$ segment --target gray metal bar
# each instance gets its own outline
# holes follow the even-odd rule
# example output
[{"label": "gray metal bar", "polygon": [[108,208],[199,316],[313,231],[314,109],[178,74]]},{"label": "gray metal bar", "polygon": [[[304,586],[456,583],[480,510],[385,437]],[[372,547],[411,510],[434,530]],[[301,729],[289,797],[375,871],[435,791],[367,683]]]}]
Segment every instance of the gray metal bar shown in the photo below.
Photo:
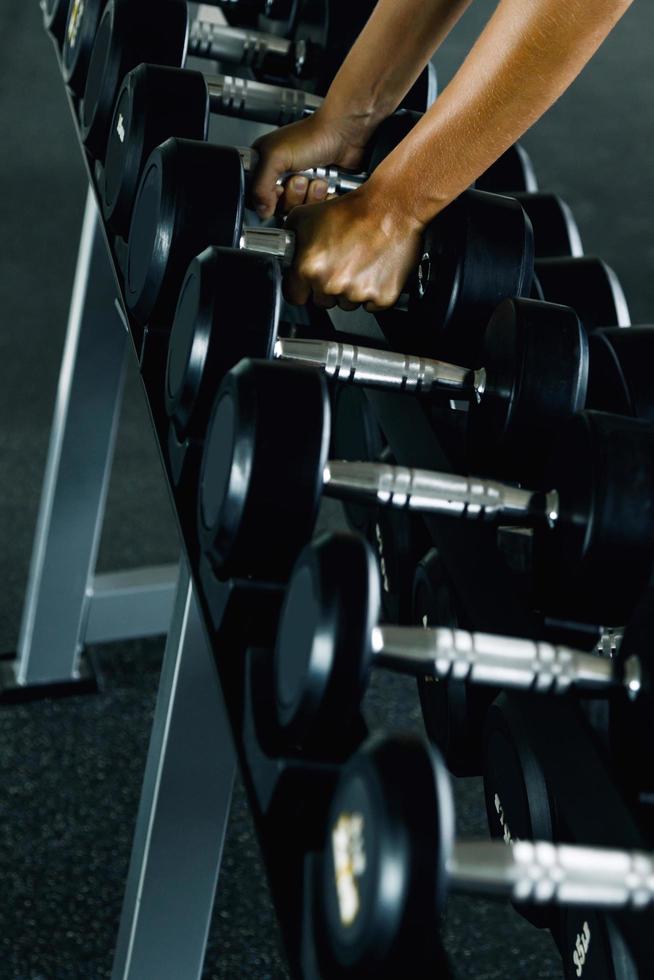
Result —
[{"label": "gray metal bar", "polygon": [[123,639],[166,634],[170,625],[178,576],[178,564],[170,564],[97,574],[87,588],[87,616],[83,638],[85,644],[110,642]]},{"label": "gray metal bar", "polygon": [[87,586],[94,568],[104,511],[123,387],[127,334],[115,306],[116,291],[92,193],[88,191],[39,513],[17,652],[16,679],[20,686],[67,681],[77,676],[78,659],[81,651]]},{"label": "gray metal bar", "polygon": [[187,567],[183,564],[164,658],[112,974],[113,980],[200,980],[231,798],[235,761],[231,733],[215,665],[202,625]]}]

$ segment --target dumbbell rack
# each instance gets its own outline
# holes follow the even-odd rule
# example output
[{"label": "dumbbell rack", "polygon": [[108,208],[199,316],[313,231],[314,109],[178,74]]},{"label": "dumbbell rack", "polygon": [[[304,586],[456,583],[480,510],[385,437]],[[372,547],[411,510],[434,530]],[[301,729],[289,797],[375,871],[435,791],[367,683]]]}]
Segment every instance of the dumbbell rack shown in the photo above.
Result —
[{"label": "dumbbell rack", "polygon": [[[194,511],[174,506],[182,551],[112,975],[115,980],[200,978],[231,796],[236,758],[245,784],[292,973],[309,979],[321,977],[313,936],[303,916],[303,890],[311,885],[312,854],[320,848],[320,822],[340,764],[367,734],[362,718],[320,757],[270,756],[263,746],[270,700],[269,649],[280,599],[280,588],[250,581],[215,582],[202,564],[194,538]],[[167,476],[165,456],[167,421],[163,405],[164,335],[154,326],[142,329],[129,317],[123,300],[120,243],[112,241],[99,217],[95,170],[80,141],[90,183],[44,492],[20,644],[26,652],[36,629],[47,622],[50,642],[61,624],[65,654],[58,675],[42,657],[42,668],[27,669],[27,652],[18,660],[13,688],[77,679],[80,650],[87,641],[163,630],[171,607],[171,570],[123,584],[122,600],[133,614],[147,599],[150,619],[129,630],[90,628],[89,570],[94,564],[119,402],[126,340],[136,355],[168,489],[175,506],[175,493]],[[648,849],[654,844],[649,804],[627,805],[579,709],[563,698],[554,706],[538,696],[514,695],[513,699],[545,774],[567,841],[585,844]],[[537,637],[544,632],[498,548],[494,530],[429,515],[423,518],[470,629]],[[86,405],[95,436],[82,439],[83,458],[74,459],[78,498],[84,512],[85,476],[94,493],[85,522],[69,515],[67,525],[80,540],[82,577],[74,608],[47,619],[53,607],[42,599],[42,578],[51,539],[45,532],[56,508],[62,446],[76,439],[62,416],[73,401]],[[404,394],[365,392],[398,464],[453,471],[422,404]],[[654,961],[654,916],[617,914],[615,918],[641,971]],[[332,314],[326,330],[337,338],[345,323],[349,332],[369,331],[356,314]],[[242,142],[249,142],[250,126],[242,124]],[[76,104],[67,94],[77,133]],[[258,620],[258,633],[251,633],[251,620]]]}]

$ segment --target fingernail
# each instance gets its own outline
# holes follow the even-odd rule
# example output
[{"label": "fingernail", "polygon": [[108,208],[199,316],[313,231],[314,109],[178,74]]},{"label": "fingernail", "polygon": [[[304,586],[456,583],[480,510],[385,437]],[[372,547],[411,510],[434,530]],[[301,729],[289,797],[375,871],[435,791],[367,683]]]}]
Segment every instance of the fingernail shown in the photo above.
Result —
[{"label": "fingernail", "polygon": [[328,190],[327,185],[321,182],[316,184],[313,189],[313,196],[319,200],[325,198]]},{"label": "fingernail", "polygon": [[294,191],[298,193],[305,193],[307,189],[308,185],[308,178],[301,176],[297,176],[292,179],[291,185]]}]

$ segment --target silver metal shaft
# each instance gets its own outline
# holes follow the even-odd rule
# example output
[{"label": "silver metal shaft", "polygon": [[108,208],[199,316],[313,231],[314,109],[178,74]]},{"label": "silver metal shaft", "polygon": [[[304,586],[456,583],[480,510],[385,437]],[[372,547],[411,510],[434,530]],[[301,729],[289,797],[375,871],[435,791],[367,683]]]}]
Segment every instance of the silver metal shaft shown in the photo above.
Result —
[{"label": "silver metal shaft", "polygon": [[244,250],[266,254],[278,258],[284,266],[290,265],[293,258],[295,246],[295,238],[294,233],[280,228],[256,227],[245,227],[242,232],[239,242],[239,247]]},{"label": "silver metal shaft", "polygon": [[274,126],[282,126],[305,117],[315,111],[322,104],[322,98],[300,90],[275,86],[259,82],[227,75],[218,75],[207,78],[211,112],[270,124]]},{"label": "silver metal shaft", "polygon": [[281,67],[287,63],[289,71],[293,69],[293,42],[283,37],[254,30],[220,24],[208,19],[198,17],[192,22],[189,34],[189,53],[196,56],[207,57],[230,64],[263,70],[269,63],[271,71],[277,65]]},{"label": "silver metal shaft", "polygon": [[451,394],[478,399],[484,390],[486,377],[484,369],[474,370],[441,361],[393,352],[382,351],[333,341],[320,341],[305,339],[280,339],[275,344],[274,356],[279,359],[297,361],[323,370],[326,375],[341,382],[422,393],[441,391],[445,394]]},{"label": "silver metal shaft", "polygon": [[610,908],[630,907],[636,909],[644,908],[654,901],[654,861],[652,855],[642,852],[527,841],[517,841],[509,846],[500,841],[456,842],[447,865],[452,890],[495,895],[508,898],[517,903],[527,902],[539,904],[576,905]]},{"label": "silver metal shaft", "polygon": [[530,525],[543,522],[553,526],[558,518],[558,495],[556,491],[542,494],[494,481],[379,463],[340,461],[328,461],[323,474],[324,493],[329,496],[366,501],[389,507],[463,517],[476,520]]},{"label": "silver metal shaft", "polygon": [[[326,182],[328,186],[328,195],[333,195],[345,193],[357,189],[367,180],[368,175],[364,173],[355,174],[342,171],[337,168],[329,166],[319,166],[298,171],[289,171],[280,176],[277,181],[277,185],[282,185],[290,176],[304,176],[311,180],[321,180]],[[252,147],[237,147],[243,165],[244,171],[248,174],[252,173],[258,164],[259,156],[256,150]]]},{"label": "silver metal shaft", "polygon": [[622,680],[612,660],[564,646],[501,635],[474,633],[459,629],[391,626],[384,625],[373,628],[372,646],[379,664],[400,671],[468,681],[496,686],[531,689],[544,693],[562,694],[573,685],[589,690],[606,689],[624,684],[633,696],[640,688],[640,664],[635,658],[629,663],[630,668]]}]

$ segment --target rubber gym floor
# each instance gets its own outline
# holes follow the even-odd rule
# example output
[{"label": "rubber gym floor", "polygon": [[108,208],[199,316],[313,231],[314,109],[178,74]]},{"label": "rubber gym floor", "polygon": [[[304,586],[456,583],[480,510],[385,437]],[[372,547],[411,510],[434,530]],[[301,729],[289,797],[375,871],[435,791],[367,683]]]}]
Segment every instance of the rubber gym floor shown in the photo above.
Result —
[{"label": "rubber gym floor", "polygon": [[[109,976],[163,646],[159,639],[97,649],[107,686],[101,695],[3,708],[0,712],[0,980],[98,980]],[[37,0],[21,3],[0,0],[0,209],[2,237],[0,279],[0,653],[15,648],[42,477],[85,194],[85,178],[51,44],[43,31]],[[651,161],[654,85],[649,39],[654,31],[654,8],[636,2],[590,66],[560,102],[525,138],[542,188],[562,194],[574,210],[588,254],[598,254],[614,266],[624,285],[634,322],[647,322],[654,308]],[[174,560],[177,550],[171,515],[135,369],[131,363],[100,554],[101,570]],[[287,976],[256,842],[242,792],[236,788],[205,968],[205,978],[279,978]],[[563,971],[552,941],[521,920],[509,907],[455,898],[451,901],[443,932],[456,977],[489,980],[511,977],[559,978]],[[366,703],[373,727],[422,729],[413,683],[378,675]],[[453,73],[495,4],[477,0],[436,58],[442,86]],[[459,832],[484,835],[486,827],[479,781],[460,780],[457,786]],[[330,525],[341,519],[334,509],[324,516]]]}]

